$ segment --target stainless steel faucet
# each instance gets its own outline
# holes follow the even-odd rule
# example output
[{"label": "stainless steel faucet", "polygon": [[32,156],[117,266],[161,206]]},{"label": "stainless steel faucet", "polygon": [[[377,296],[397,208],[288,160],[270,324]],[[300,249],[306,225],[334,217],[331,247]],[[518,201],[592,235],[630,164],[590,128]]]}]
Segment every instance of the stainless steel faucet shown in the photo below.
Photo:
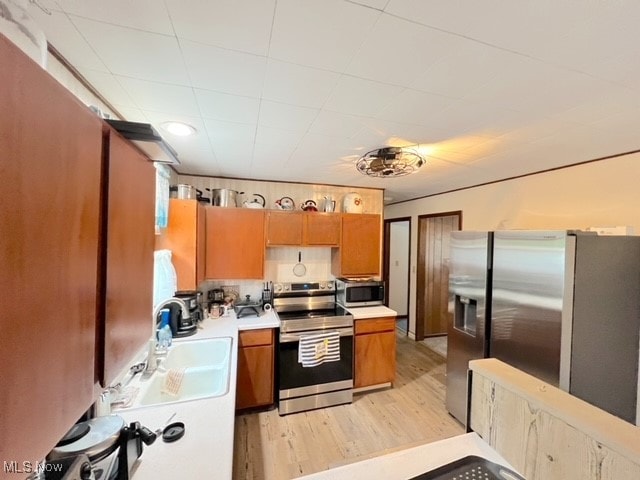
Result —
[{"label": "stainless steel faucet", "polygon": [[161,309],[172,303],[175,303],[181,306],[182,310],[182,319],[186,320],[190,319],[190,315],[189,310],[186,304],[182,299],[176,297],[172,297],[161,302],[154,308],[153,315],[153,321],[155,322],[157,321],[157,317]]}]

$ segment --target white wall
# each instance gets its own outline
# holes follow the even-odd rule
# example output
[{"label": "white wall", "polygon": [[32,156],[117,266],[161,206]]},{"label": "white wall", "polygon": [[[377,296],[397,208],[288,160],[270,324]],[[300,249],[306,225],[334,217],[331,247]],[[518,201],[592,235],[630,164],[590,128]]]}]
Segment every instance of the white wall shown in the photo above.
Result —
[{"label": "white wall", "polygon": [[584,229],[591,226],[607,226],[628,225],[633,227],[636,233],[640,233],[640,154],[633,154],[493,184],[416,200],[385,207],[384,214],[386,219],[390,219],[411,216],[413,225],[411,243],[411,284],[409,316],[409,334],[415,334],[415,317],[417,242],[417,219],[419,215],[462,210],[463,230],[532,229]]},{"label": "white wall", "polygon": [[398,316],[405,316],[408,314],[407,303],[409,292],[408,278],[409,266],[409,235],[410,225],[409,221],[402,221],[390,223],[389,277],[389,308],[397,312]]}]

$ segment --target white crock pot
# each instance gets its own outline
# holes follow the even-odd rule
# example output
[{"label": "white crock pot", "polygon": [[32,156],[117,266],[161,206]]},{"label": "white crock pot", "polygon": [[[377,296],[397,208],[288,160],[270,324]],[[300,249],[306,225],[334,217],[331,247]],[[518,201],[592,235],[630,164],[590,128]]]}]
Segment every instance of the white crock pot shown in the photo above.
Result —
[{"label": "white crock pot", "polygon": [[363,202],[362,198],[357,192],[352,192],[345,195],[343,199],[343,212],[348,213],[363,213]]}]

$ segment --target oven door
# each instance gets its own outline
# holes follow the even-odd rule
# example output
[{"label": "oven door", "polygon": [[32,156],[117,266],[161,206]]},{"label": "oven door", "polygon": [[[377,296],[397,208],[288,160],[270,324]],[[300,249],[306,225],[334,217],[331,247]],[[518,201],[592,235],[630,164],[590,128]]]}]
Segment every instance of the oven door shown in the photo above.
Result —
[{"label": "oven door", "polygon": [[298,354],[300,337],[304,335],[321,333],[323,330],[316,330],[292,333],[281,333],[279,345],[279,400],[353,388],[353,328],[344,328],[330,329],[340,333],[340,360],[327,362],[314,367],[303,367],[298,360]]}]

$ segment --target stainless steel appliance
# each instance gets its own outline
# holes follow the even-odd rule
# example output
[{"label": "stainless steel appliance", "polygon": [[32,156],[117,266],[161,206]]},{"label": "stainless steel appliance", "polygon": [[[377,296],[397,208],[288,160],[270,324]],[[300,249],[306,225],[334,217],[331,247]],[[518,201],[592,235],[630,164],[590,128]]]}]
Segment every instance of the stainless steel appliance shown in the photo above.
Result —
[{"label": "stainless steel appliance", "polygon": [[383,281],[378,281],[370,279],[366,279],[362,280],[345,278],[338,278],[336,281],[336,301],[342,306],[347,308],[383,305],[385,298],[385,286]]},{"label": "stainless steel appliance", "polygon": [[[117,414],[95,418],[76,424],[58,443],[47,456],[46,462],[52,466],[47,471],[46,479],[72,480],[79,478],[95,480],[129,480],[136,460],[142,455],[143,449],[142,444],[150,445],[155,442],[157,434],[135,422],[126,427],[123,419]],[[77,465],[79,459],[82,465]],[[77,475],[80,470],[81,475]]]},{"label": "stainless steel appliance", "polygon": [[466,423],[467,413],[467,378],[468,364],[470,360],[488,357],[491,302],[491,283],[493,234],[489,232],[456,231],[451,233],[450,246],[449,283],[450,307],[450,318],[447,331],[447,347],[446,406],[449,412],[462,423]]},{"label": "stainless steel appliance", "polygon": [[[279,414],[283,415],[318,408],[347,403],[351,403],[353,396],[353,317],[342,307],[335,303],[335,283],[331,281],[306,283],[276,283],[273,287],[273,306],[281,321],[278,349],[278,382]],[[339,359],[314,366],[304,366],[300,359],[301,343],[315,334],[337,332],[339,343]]]},{"label": "stainless steel appliance", "polygon": [[[484,260],[491,281],[488,355],[497,358],[560,388],[598,407],[632,423],[639,424],[638,403],[638,380],[640,333],[640,236],[599,236],[591,232],[553,231],[495,231],[493,235],[493,249],[485,251],[471,246],[465,238],[471,232],[452,232],[452,242],[468,252],[477,251],[479,258],[473,261],[479,267]],[[460,350],[456,339],[470,333],[454,326],[467,323],[459,315],[473,316],[473,302],[468,302],[471,307],[461,308],[460,303],[453,301],[453,334],[450,339],[449,363],[454,365],[457,357],[478,354]],[[453,296],[460,291],[460,285],[474,280],[458,267],[456,257],[452,257],[450,283]],[[451,402],[466,402],[466,394],[461,397],[453,387]],[[460,372],[453,368],[447,382],[454,382]],[[468,300],[482,301],[467,294]],[[447,391],[447,405],[451,401]]]}]

